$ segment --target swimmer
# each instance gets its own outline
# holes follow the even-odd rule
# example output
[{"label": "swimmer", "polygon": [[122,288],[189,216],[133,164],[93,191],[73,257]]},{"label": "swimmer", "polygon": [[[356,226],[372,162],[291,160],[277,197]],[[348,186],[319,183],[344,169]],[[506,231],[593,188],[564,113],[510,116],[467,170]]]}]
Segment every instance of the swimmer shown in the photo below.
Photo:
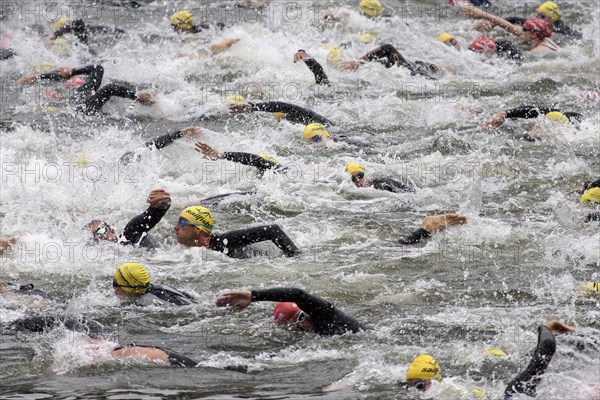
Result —
[{"label": "swimmer", "polygon": [[247,102],[243,96],[233,96],[237,99],[229,105],[229,111],[234,114],[240,114],[259,111],[274,113],[274,117],[279,121],[284,119],[292,123],[297,123],[305,125],[313,123],[319,123],[328,126],[336,125],[332,121],[312,111],[302,107],[288,103],[275,101],[256,103]]},{"label": "swimmer", "polygon": [[368,147],[368,145],[358,140],[349,137],[345,135],[338,135],[334,136],[329,133],[324,125],[317,123],[313,123],[305,126],[302,136],[302,140],[316,147],[325,147],[330,142],[344,142],[348,144],[360,147]]},{"label": "swimmer", "polygon": [[551,40],[552,32],[547,23],[544,19],[536,18],[530,18],[525,21],[522,27],[511,23],[499,17],[493,15],[475,7],[470,6],[461,8],[463,13],[474,18],[480,18],[485,19],[503,28],[519,38],[521,43],[528,50],[535,54],[544,55],[558,51],[558,46]]},{"label": "swimmer", "polygon": [[320,335],[336,335],[348,332],[355,333],[369,329],[354,318],[346,315],[328,302],[318,297],[296,288],[272,288],[274,289],[243,291],[234,291],[225,293],[218,297],[216,303],[217,307],[228,307],[235,310],[240,310],[245,308],[253,302],[262,301],[272,301],[279,302],[274,306],[273,316],[277,324],[286,325],[294,325],[299,329],[306,332],[313,332]]},{"label": "swimmer", "polygon": [[444,231],[449,227],[452,226],[462,225],[467,223],[467,217],[453,213],[448,213],[434,216],[426,216],[421,223],[421,228],[415,231],[408,236],[400,239],[400,243],[404,245],[415,244],[420,242],[424,239],[429,238],[432,234]]},{"label": "swimmer", "polygon": [[112,285],[115,293],[124,304],[132,304],[140,306],[159,305],[171,304],[174,305],[189,305],[197,302],[191,295],[181,291],[164,285],[154,284],[150,283],[150,275],[144,266],[135,262],[129,262],[121,265],[114,273]]},{"label": "swimmer", "polygon": [[248,254],[244,251],[246,247],[254,243],[270,241],[281,250],[286,257],[295,257],[300,251],[279,225],[273,224],[253,227],[226,232],[222,234],[213,234],[214,219],[210,210],[202,206],[193,206],[185,209],[181,212],[178,220],[174,226],[177,240],[181,245],[192,247],[204,247],[216,251],[221,252],[230,257],[237,258],[247,258]]},{"label": "swimmer", "polygon": [[151,249],[158,246],[157,242],[148,233],[164,216],[170,207],[171,203],[170,194],[162,189],[155,189],[149,195],[147,201],[149,205],[147,210],[131,219],[125,227],[122,234],[118,236],[113,228],[112,228],[105,222],[101,220],[93,220],[86,225],[84,229],[91,233],[94,240],[104,240],[114,242],[125,245],[136,245],[147,249]]},{"label": "swimmer", "polygon": [[[46,73],[25,75],[17,80],[17,84],[32,84],[38,81],[66,81],[65,85],[74,89],[70,100],[75,104],[75,109],[80,112],[87,114],[98,114],[106,102],[113,96],[134,100],[144,105],[151,105],[155,103],[155,96],[148,92],[140,92],[136,93],[131,87],[115,83],[111,83],[100,87],[104,73],[104,68],[100,65],[89,65],[82,68],[62,67],[54,71]],[[85,80],[76,77],[79,75],[88,75]]]},{"label": "swimmer", "polygon": [[195,145],[195,150],[205,158],[214,161],[222,159],[250,166],[257,168],[261,173],[271,169],[276,173],[281,173],[286,171],[287,169],[279,164],[274,158],[264,154],[258,155],[242,152],[219,152],[205,143],[201,142],[197,142]]},{"label": "swimmer", "polygon": [[349,162],[344,170],[351,175],[352,182],[359,188],[366,187],[373,187],[374,189],[387,191],[395,193],[404,192],[414,192],[415,190],[411,187],[388,177],[371,179],[366,176],[365,169],[360,164],[353,162]]},{"label": "swimmer", "polygon": [[461,48],[458,42],[454,36],[448,33],[443,33],[438,36],[437,40],[442,43],[448,46],[453,47],[460,52]]}]

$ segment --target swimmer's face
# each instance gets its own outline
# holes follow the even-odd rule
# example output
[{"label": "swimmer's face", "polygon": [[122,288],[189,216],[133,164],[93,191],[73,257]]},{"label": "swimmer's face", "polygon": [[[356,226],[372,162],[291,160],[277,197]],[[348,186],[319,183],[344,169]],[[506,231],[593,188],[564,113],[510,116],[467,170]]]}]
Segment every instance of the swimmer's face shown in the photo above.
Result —
[{"label": "swimmer's face", "polygon": [[460,46],[456,40],[457,39],[452,38],[447,40],[443,43],[445,44],[448,46],[449,46],[453,47],[459,51],[461,50]]},{"label": "swimmer's face", "polygon": [[307,332],[314,332],[314,325],[310,316],[302,311],[299,311],[296,315],[295,317],[296,321],[296,327],[301,330]]},{"label": "swimmer's face", "polygon": [[210,239],[210,234],[207,233],[192,225],[189,225],[190,222],[184,218],[180,218],[174,226],[173,228],[176,234],[176,238],[179,243],[187,246],[202,247],[208,247]]},{"label": "swimmer's face", "polygon": [[312,146],[319,147],[325,147],[327,144],[331,139],[330,137],[323,135],[316,135],[311,137],[308,141]]},{"label": "swimmer's face", "polygon": [[93,220],[83,228],[87,230],[92,233],[94,240],[104,240],[108,241],[117,242],[118,238],[115,231],[107,224],[103,221],[99,220]]},{"label": "swimmer's face", "polygon": [[410,387],[420,391],[425,391],[429,389],[431,385],[431,380],[421,379],[408,379],[406,384]]},{"label": "swimmer's face", "polygon": [[358,187],[367,187],[368,185],[368,181],[364,172],[356,172],[354,173],[353,173],[351,178],[353,183]]}]

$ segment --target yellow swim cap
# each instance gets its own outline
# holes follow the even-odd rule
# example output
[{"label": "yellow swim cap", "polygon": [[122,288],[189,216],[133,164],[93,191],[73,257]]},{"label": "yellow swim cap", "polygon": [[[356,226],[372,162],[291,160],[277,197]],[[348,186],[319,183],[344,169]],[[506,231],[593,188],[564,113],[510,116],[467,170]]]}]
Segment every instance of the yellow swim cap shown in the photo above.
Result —
[{"label": "yellow swim cap", "polygon": [[372,34],[367,32],[362,34],[358,37],[358,40],[363,43],[369,43],[375,40],[376,36]]},{"label": "yellow swim cap", "polygon": [[69,19],[62,17],[50,25],[52,26],[53,31],[56,31],[63,27],[68,23],[69,23]]},{"label": "yellow swim cap", "polygon": [[356,172],[365,172],[365,169],[359,164],[355,162],[351,162],[349,163],[348,163],[345,169],[345,171],[351,174],[353,174]]},{"label": "yellow swim cap", "polygon": [[377,17],[381,16],[382,12],[382,6],[379,0],[361,0],[359,7],[359,12],[369,17]]},{"label": "yellow swim cap", "polygon": [[285,117],[285,113],[281,112],[275,112],[274,114],[274,118],[278,121],[280,121]]},{"label": "yellow swim cap", "polygon": [[245,97],[241,95],[232,95],[227,98],[226,103],[228,106],[247,103],[247,101]]},{"label": "yellow swim cap", "polygon": [[176,26],[182,29],[190,29],[194,26],[192,14],[188,10],[183,10],[175,13],[169,18],[171,24]]},{"label": "yellow swim cap", "polygon": [[211,234],[214,224],[214,219],[210,210],[205,207],[199,206],[193,206],[185,209],[181,212],[180,217],[185,219],[190,222],[194,223],[196,227],[206,233]]},{"label": "yellow swim cap", "polygon": [[496,348],[490,348],[492,349],[487,349],[483,351],[483,354],[488,355],[502,357],[502,356],[506,356],[506,354],[502,349]]},{"label": "yellow swim cap", "polygon": [[562,113],[557,111],[553,111],[546,114],[546,116],[548,119],[558,121],[562,123],[566,123],[570,122],[567,116],[566,116]]},{"label": "yellow swim cap", "polygon": [[482,391],[474,387],[473,392],[477,398],[488,399],[488,396]]},{"label": "yellow swim cap", "polygon": [[268,161],[270,161],[274,163],[277,163],[277,160],[273,157],[266,154],[261,154],[258,156]]},{"label": "yellow swim cap", "polygon": [[594,292],[600,294],[600,282],[588,282],[585,287],[585,290],[588,291]]},{"label": "yellow swim cap", "polygon": [[542,14],[546,15],[556,22],[556,21],[560,20],[561,16],[561,12],[557,4],[553,2],[548,1],[540,5],[537,11],[538,14]]},{"label": "yellow swim cap", "polygon": [[304,128],[303,135],[303,140],[308,141],[310,141],[314,136],[319,135],[320,135],[327,138],[331,138],[331,136],[323,125],[319,123],[313,123],[308,125]]},{"label": "yellow swim cap", "polygon": [[340,64],[343,60],[344,54],[342,50],[338,49],[333,49],[331,50],[330,50],[327,56],[327,63],[332,66],[336,66]]},{"label": "yellow swim cap", "polygon": [[442,34],[438,36],[437,40],[440,42],[444,43],[447,41],[455,38],[454,36],[448,33],[442,33]]},{"label": "yellow swim cap", "polygon": [[582,202],[593,203],[600,203],[600,188],[596,187],[592,188],[591,188],[584,192],[584,194],[580,197],[580,201]]},{"label": "yellow swim cap", "polygon": [[144,266],[135,262],[123,263],[116,271],[114,275],[114,282],[125,292],[131,294],[145,294],[150,285],[150,275]]},{"label": "yellow swim cap", "polygon": [[406,375],[406,379],[419,379],[428,380],[435,379],[439,381],[442,381],[441,369],[440,365],[431,355],[421,354],[414,359],[410,365],[407,371]]}]

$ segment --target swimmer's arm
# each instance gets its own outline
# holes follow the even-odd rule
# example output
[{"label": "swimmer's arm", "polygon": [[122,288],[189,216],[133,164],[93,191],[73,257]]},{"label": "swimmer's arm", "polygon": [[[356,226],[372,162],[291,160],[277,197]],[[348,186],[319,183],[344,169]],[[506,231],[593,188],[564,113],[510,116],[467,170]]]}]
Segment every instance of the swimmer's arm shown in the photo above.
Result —
[{"label": "swimmer's arm", "polygon": [[179,138],[197,138],[201,134],[202,130],[201,128],[193,126],[189,126],[180,130],[174,131],[158,137],[144,144],[147,147],[154,147],[157,149],[161,149],[169,145]]},{"label": "swimmer's arm", "polygon": [[234,250],[243,248],[251,244],[266,241],[270,241],[276,245],[287,257],[292,257],[298,255],[300,251],[286,233],[277,224],[272,224],[231,231],[225,233],[220,236],[218,242],[213,243],[211,238],[210,248],[217,251]]},{"label": "swimmer's arm", "polygon": [[566,35],[572,36],[578,38],[582,38],[583,34],[579,32],[574,29],[563,21],[559,20],[556,24],[555,29],[553,29],[557,32],[560,32]]},{"label": "swimmer's arm", "polygon": [[406,67],[412,70],[413,68],[412,64],[405,59],[391,44],[385,44],[372,50],[363,56],[360,60],[367,61],[372,61],[376,59],[385,58],[388,60],[385,64],[386,67],[389,68],[395,64]]},{"label": "swimmer's arm", "polygon": [[293,302],[297,304],[300,309],[312,316],[334,310],[333,306],[328,302],[316,296],[310,294],[303,290],[296,288],[272,288],[274,289],[258,290],[251,291],[251,297],[252,301],[265,301],[288,302]]},{"label": "swimmer's arm", "polygon": [[300,61],[304,61],[304,62],[314,75],[316,84],[323,85],[329,85],[329,80],[322,67],[315,59],[310,57],[304,50],[299,50],[294,56],[294,63]]},{"label": "swimmer's arm", "polygon": [[278,164],[254,154],[241,152],[223,152],[222,154],[224,159],[235,162],[245,165],[252,166],[257,168],[261,171],[265,171],[273,168]]},{"label": "swimmer's arm", "polygon": [[505,111],[506,115],[506,118],[511,119],[516,119],[521,118],[528,119],[537,118],[540,114],[544,115],[552,111],[550,108],[543,107],[529,106],[523,106],[511,109]]},{"label": "swimmer's arm", "polygon": [[421,241],[430,237],[430,233],[426,230],[422,228],[419,228],[419,229],[413,232],[408,236],[400,239],[400,243],[405,245],[414,244],[421,242]]},{"label": "swimmer's arm", "polygon": [[512,17],[507,17],[506,20],[507,21],[512,24],[515,25],[523,25],[526,20],[525,18],[518,17],[514,17],[514,16]]},{"label": "swimmer's arm", "polygon": [[600,221],[600,212],[594,212],[596,213],[591,213],[586,216],[584,220],[584,222],[599,221]]},{"label": "swimmer's arm", "polygon": [[82,20],[78,19],[71,22],[67,24],[53,33],[51,40],[58,38],[64,35],[64,34],[73,32],[79,40],[83,43],[87,43],[88,37],[85,24]]},{"label": "swimmer's arm", "polygon": [[126,241],[134,244],[139,242],[143,235],[148,232],[157,225],[164,216],[170,207],[171,203],[170,194],[161,189],[158,189],[151,192],[148,199],[150,206],[147,210],[131,219],[124,229],[122,236]]},{"label": "swimmer's arm", "polygon": [[505,391],[505,395],[512,395],[516,393],[524,393],[530,396],[535,396],[536,388],[540,381],[542,376],[545,372],[556,350],[556,340],[552,331],[545,325],[538,326],[538,343],[533,356],[529,364],[526,369],[510,382]]},{"label": "swimmer's arm", "polygon": [[482,10],[472,6],[468,6],[461,9],[463,13],[474,18],[479,18],[488,20],[494,24],[503,28],[509,32],[517,36],[521,36],[523,34],[523,30],[520,26],[512,24],[508,21],[499,17],[493,15]]}]

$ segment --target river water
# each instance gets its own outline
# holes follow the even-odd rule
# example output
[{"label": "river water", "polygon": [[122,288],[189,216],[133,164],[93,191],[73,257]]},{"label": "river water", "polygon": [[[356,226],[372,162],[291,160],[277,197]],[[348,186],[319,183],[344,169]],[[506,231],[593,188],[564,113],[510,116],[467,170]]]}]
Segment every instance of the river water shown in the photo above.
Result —
[{"label": "river water", "polygon": [[[538,399],[588,399],[589,385],[600,385],[600,296],[583,296],[575,288],[599,277],[600,241],[597,223],[582,224],[581,217],[595,209],[564,193],[600,175],[599,103],[582,98],[582,91],[600,91],[600,12],[595,1],[561,1],[562,16],[584,34],[581,40],[555,35],[562,51],[544,59],[528,55],[521,64],[503,60],[485,60],[471,51],[458,52],[435,41],[443,31],[454,33],[464,50],[476,35],[469,20],[457,16],[443,1],[385,1],[386,19],[371,21],[355,13],[356,1],[344,22],[318,29],[314,23],[332,3],[270,2],[260,11],[232,7],[228,2],[152,2],[135,9],[100,3],[3,1],[2,38],[18,55],[2,62],[1,185],[1,236],[20,235],[20,241],[1,258],[0,281],[30,283],[67,301],[62,305],[4,293],[0,300],[0,323],[31,315],[54,314],[93,318],[111,328],[110,343],[160,345],[199,361],[198,368],[179,369],[133,361],[95,359],[84,337],[59,328],[44,334],[2,333],[0,345],[0,397],[5,398],[125,398],[416,399],[421,395],[397,388],[411,360],[419,353],[433,353],[441,364],[444,380],[421,398],[466,399],[476,386],[491,398],[500,398],[508,381],[525,366],[536,343],[536,326],[556,318],[577,328],[576,337],[558,339],[558,350],[538,389]],[[184,205],[209,196],[256,189],[256,195],[233,195],[211,206],[218,231],[277,222],[303,251],[294,259],[266,255],[242,261],[176,243],[172,227]],[[213,301],[225,290],[279,287],[299,287],[326,299],[375,329],[361,334],[325,337],[283,329],[271,322],[272,303],[257,303],[238,313],[216,308]],[[84,117],[46,99],[43,91],[56,85],[16,86],[15,79],[45,64],[79,66],[101,61],[107,81],[126,81],[159,94],[157,105],[147,107],[116,98],[105,106],[106,118]],[[338,123],[330,132],[364,141],[367,148],[338,143],[319,150],[301,142],[302,125],[279,122],[266,112],[234,117],[227,114],[226,97],[239,93],[255,101],[285,101],[310,108]],[[120,231],[131,217],[144,210],[148,192],[162,187],[172,194],[173,207],[152,233],[163,243],[158,251],[91,242],[80,228],[91,219],[102,218]],[[153,281],[183,289],[198,298],[198,304],[179,308],[120,307],[110,287],[113,271],[125,261],[139,261],[149,269]],[[193,140],[182,139],[160,151],[143,150],[143,143],[167,131],[192,125],[206,128],[201,139],[220,150],[271,154],[290,168],[287,175],[259,174],[248,166],[203,160],[193,149]],[[326,65],[327,52],[332,43],[344,43],[345,58],[357,58],[380,43],[393,43],[406,58],[435,62],[447,70],[437,81],[410,75],[410,71],[371,63],[354,72],[343,72]],[[550,133],[544,140],[533,143],[519,140],[535,123],[521,119],[487,132],[478,123],[500,110],[525,104],[553,106],[585,115],[580,129],[541,122]],[[126,33],[120,37],[98,36],[89,40],[95,56],[69,36],[68,52],[48,50],[41,39],[58,15],[85,17],[87,23],[121,27]],[[416,229],[424,215],[455,211],[468,216],[468,224],[437,235],[423,244],[403,248],[394,240]],[[408,179],[417,187],[416,194],[396,194],[354,187],[343,168],[350,160],[364,164],[369,175]],[[210,22],[224,21],[224,31],[210,29],[199,42],[184,42],[168,28],[167,16],[182,7]],[[333,85],[318,88],[306,66],[292,63],[293,53],[301,47],[322,63]],[[225,37],[241,38],[229,51],[214,57],[203,55],[209,42]],[[532,15],[537,5],[495,2],[499,15]],[[137,151],[143,158],[127,167],[117,162],[125,151]],[[364,31],[376,35],[376,42],[364,44],[356,39]],[[493,357],[482,354],[488,348],[502,348],[508,356]],[[179,51],[199,51],[199,58],[176,57]]]}]

